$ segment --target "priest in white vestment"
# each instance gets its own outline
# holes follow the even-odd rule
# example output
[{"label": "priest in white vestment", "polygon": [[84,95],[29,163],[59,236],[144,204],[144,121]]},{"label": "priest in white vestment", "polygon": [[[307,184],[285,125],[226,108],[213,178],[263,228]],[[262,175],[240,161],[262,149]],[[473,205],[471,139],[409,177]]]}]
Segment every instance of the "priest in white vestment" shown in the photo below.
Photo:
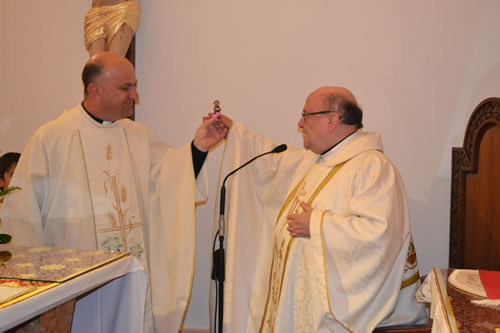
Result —
[{"label": "priest in white vestment", "polygon": [[37,130],[26,146],[18,165],[11,184],[23,188],[6,199],[2,213],[3,231],[11,234],[15,245],[84,249],[96,249],[131,252],[148,272],[150,286],[145,304],[138,304],[137,315],[144,316],[144,331],[162,332],[177,332],[181,330],[191,294],[195,252],[194,248],[195,200],[205,200],[207,189],[206,171],[202,167],[207,151],[225,137],[227,131],[213,119],[205,120],[198,129],[192,142],[175,149],[157,139],[146,126],[128,119],[133,113],[134,104],[138,100],[137,81],[133,65],[126,59],[116,54],[104,52],[91,57],[83,69],[84,97],[83,102]]},{"label": "priest in white vestment", "polygon": [[[223,325],[226,332],[370,332],[376,327],[428,322],[425,305],[416,303],[415,293],[420,283],[415,250],[412,239],[405,191],[402,180],[396,168],[384,154],[380,134],[362,131],[362,114],[353,95],[346,88],[324,87],[313,92],[307,99],[298,126],[303,136],[304,150],[290,148],[283,153],[267,155],[255,161],[228,180],[226,251],[226,271]],[[223,167],[226,174],[258,154],[272,150],[277,144],[265,138],[250,132],[241,124],[222,116],[222,121],[230,128]]]}]

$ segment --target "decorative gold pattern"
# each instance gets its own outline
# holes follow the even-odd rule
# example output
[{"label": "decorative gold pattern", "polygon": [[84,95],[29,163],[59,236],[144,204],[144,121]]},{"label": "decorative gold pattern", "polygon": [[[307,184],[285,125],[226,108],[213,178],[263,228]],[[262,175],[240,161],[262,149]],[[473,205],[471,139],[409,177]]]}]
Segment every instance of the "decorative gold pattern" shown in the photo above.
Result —
[{"label": "decorative gold pattern", "polygon": [[116,251],[130,251],[139,261],[144,250],[140,244],[129,244],[128,237],[134,228],[140,228],[142,233],[142,222],[137,220],[137,216],[129,216],[128,212],[131,206],[127,201],[127,189],[121,184],[120,177],[121,169],[111,170],[110,162],[113,158],[113,149],[109,143],[105,148],[106,154],[106,159],[108,162],[108,169],[102,171],[106,175],[106,179],[103,184],[105,195],[110,196],[113,202],[112,205],[117,218],[109,211],[108,216],[111,226],[107,228],[103,228],[97,231],[101,234],[110,232],[119,231],[121,244],[115,237],[108,238],[100,244],[100,247]]},{"label": "decorative gold pattern", "polygon": [[413,240],[413,238],[411,237],[408,250],[406,266],[405,267],[405,271],[413,269],[417,267],[417,259],[416,252]]},{"label": "decorative gold pattern", "polygon": [[71,262],[78,262],[82,260],[79,258],[67,258],[66,261]]},{"label": "decorative gold pattern", "polygon": [[[416,269],[417,267],[417,259],[416,252],[413,240],[413,236],[412,238],[411,236],[408,248],[407,259],[404,270],[404,277],[409,271],[411,274],[411,271]],[[416,272],[409,277],[403,280],[401,284],[401,289],[403,289],[417,282],[420,278],[419,271],[417,270]]]},{"label": "decorative gold pattern", "polygon": [[[289,205],[287,215],[301,212],[300,202],[304,201],[307,194],[307,185],[306,180],[310,170],[309,170],[289,195],[279,214],[274,236],[273,258],[272,260],[269,290],[264,313],[259,332],[263,332],[264,327],[270,332],[274,331],[275,322],[277,318],[277,312],[280,300],[283,283],[285,276],[285,272],[289,253],[294,240],[286,229],[287,223],[287,219],[279,219]],[[310,206],[320,192],[345,163],[345,161],[332,169],[325,177],[306,202]]]},{"label": "decorative gold pattern", "polygon": [[401,289],[403,289],[419,281],[420,277],[419,272],[417,271],[410,277],[402,281],[400,290]]},{"label": "decorative gold pattern", "polygon": [[5,288],[13,288],[6,294],[11,297],[5,297],[2,293],[2,299],[0,299],[0,308],[4,307],[4,304],[10,302],[19,297],[35,290],[40,286],[43,286],[48,283],[32,282],[26,281],[10,279],[0,279],[0,287]]},{"label": "decorative gold pattern", "polygon": [[[281,245],[280,251],[278,250],[276,238],[275,237],[273,248],[273,257],[271,265],[268,294],[265,307],[263,316],[260,327],[259,332],[263,332],[264,325],[265,323],[272,333],[273,327],[271,320],[265,321],[266,316],[268,312],[269,302],[270,297],[273,297],[272,305],[279,301],[279,297],[277,293],[278,287],[274,284],[277,280],[277,271],[275,268],[275,263],[276,253],[279,252],[282,254],[282,249],[284,246],[284,241]],[[279,228],[278,224],[282,215],[286,209],[290,204],[295,197],[302,185],[309,172],[309,170],[301,180],[298,184],[292,191],[285,201],[281,209],[276,222],[275,231]],[[274,309],[269,309],[269,316],[274,317],[275,311]],[[276,237],[276,231],[274,236]]]},{"label": "decorative gold pattern", "polygon": [[40,266],[40,269],[45,270],[53,271],[57,270],[61,270],[65,268],[67,266],[60,264],[52,264],[50,265],[46,265]]},{"label": "decorative gold pattern", "polygon": [[19,278],[29,280],[36,280],[37,278],[37,274],[35,273],[31,273],[29,274],[21,274],[19,277]]},{"label": "decorative gold pattern", "polygon": [[[71,252],[59,249],[49,249],[42,251],[37,251],[41,248],[33,248],[18,246],[0,246],[1,249],[10,251],[13,255],[11,259],[4,266],[0,266],[0,278],[7,278],[12,279],[25,278],[29,279],[34,278],[34,273],[37,281],[58,282],[62,282],[72,277],[111,261],[118,259],[127,254],[102,251],[83,251],[75,250]],[[73,261],[76,257],[80,261]],[[72,261],[65,260],[72,259]],[[55,270],[52,268],[59,268]]]},{"label": "decorative gold pattern", "polygon": [[123,128],[83,128],[79,130],[80,140],[87,176],[96,236],[96,247],[102,250],[120,252],[128,251],[137,258],[140,264],[148,270],[148,265],[146,256],[140,211],[135,178],[127,137]]}]

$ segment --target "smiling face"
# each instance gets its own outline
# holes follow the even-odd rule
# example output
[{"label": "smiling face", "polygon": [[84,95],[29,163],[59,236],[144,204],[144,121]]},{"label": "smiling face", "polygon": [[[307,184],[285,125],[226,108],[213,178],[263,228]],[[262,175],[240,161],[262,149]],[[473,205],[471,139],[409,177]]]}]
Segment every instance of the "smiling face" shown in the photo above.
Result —
[{"label": "smiling face", "polygon": [[108,121],[113,121],[128,117],[133,114],[135,101],[139,98],[137,90],[137,82],[134,69],[130,63],[124,59],[118,59],[118,61],[104,65],[104,72],[95,82],[97,86],[100,98],[99,108],[100,110],[99,118]]},{"label": "smiling face", "polygon": [[91,57],[85,66],[82,72],[82,80],[85,88],[84,101],[84,106],[87,111],[97,118],[107,121],[115,121],[133,115],[135,103],[139,97],[137,90],[137,81],[132,63],[120,55],[109,52],[101,52]]}]

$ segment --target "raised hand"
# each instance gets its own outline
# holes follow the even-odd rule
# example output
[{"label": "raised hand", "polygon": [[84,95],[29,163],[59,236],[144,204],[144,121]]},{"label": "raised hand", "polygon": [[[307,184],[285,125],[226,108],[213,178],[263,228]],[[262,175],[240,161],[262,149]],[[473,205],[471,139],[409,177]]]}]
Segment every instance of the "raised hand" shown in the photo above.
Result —
[{"label": "raised hand", "polygon": [[227,126],[221,126],[219,121],[210,117],[204,117],[203,122],[197,130],[195,134],[194,144],[198,150],[205,152],[209,150],[217,144],[226,137],[228,130]]}]

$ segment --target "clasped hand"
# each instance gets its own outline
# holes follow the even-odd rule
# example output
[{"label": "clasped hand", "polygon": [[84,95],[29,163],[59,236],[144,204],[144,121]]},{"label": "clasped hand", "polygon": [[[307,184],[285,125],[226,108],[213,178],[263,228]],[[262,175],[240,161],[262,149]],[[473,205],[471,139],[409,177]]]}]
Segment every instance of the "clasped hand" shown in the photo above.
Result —
[{"label": "clasped hand", "polygon": [[228,130],[229,126],[226,126],[224,122],[220,120],[215,119],[209,116],[210,117],[203,117],[203,121],[199,128],[197,129],[194,140],[194,144],[198,150],[205,152],[209,150],[217,144],[226,137]]},{"label": "clasped hand", "polygon": [[312,207],[301,201],[300,206],[304,210],[302,213],[290,214],[287,217],[288,224],[287,229],[292,237],[303,237],[310,238],[310,220],[312,212]]}]

